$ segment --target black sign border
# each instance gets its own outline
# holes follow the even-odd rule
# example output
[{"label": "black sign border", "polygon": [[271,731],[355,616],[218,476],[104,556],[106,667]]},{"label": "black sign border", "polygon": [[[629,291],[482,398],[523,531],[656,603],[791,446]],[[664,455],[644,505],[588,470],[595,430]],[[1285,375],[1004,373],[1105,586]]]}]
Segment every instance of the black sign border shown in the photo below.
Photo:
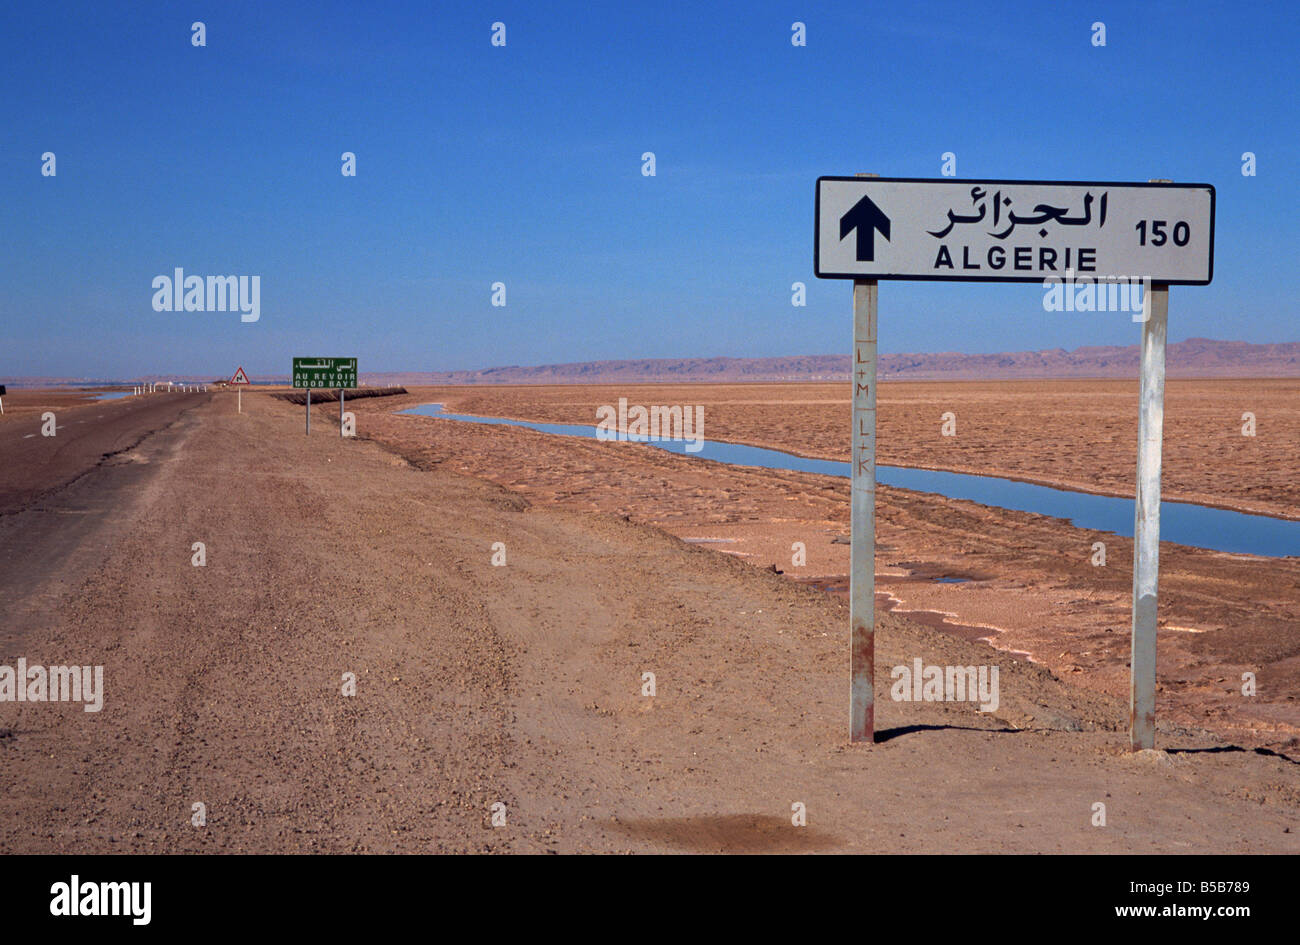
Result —
[{"label": "black sign border", "polygon": [[1120,182],[945,178],[873,177],[823,175],[817,178],[815,190],[814,234],[814,274],[816,278],[847,280],[904,281],[994,283],[1043,283],[1047,277],[1003,276],[973,278],[957,275],[822,274],[820,270],[819,248],[820,218],[820,189],[823,181],[844,181],[869,184],[898,182],[902,183],[1024,185],[1103,187],[1111,188],[1128,187],[1186,189],[1208,189],[1210,196],[1209,270],[1206,280],[1176,280],[1152,282],[1161,285],[1209,285],[1214,276],[1214,256],[1216,192],[1213,185],[1206,183],[1184,183]]}]

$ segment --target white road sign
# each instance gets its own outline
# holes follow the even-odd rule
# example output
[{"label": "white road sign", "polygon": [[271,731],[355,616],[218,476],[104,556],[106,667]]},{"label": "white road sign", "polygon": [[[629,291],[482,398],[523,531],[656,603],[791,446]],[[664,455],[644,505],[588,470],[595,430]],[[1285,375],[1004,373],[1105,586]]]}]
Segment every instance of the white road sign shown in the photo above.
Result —
[{"label": "white road sign", "polygon": [[1209,184],[1111,183],[840,177],[822,177],[817,180],[814,271],[821,278],[1039,282],[1053,278],[1106,278],[1190,285],[1209,284],[1213,275],[1214,188]]}]

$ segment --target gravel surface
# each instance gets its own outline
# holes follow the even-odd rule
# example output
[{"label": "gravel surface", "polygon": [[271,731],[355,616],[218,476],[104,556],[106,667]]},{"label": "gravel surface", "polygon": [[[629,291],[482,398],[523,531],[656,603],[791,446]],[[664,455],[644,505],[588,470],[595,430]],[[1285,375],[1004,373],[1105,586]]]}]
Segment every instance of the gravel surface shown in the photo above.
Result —
[{"label": "gravel surface", "polygon": [[[1294,852],[1300,825],[1300,766],[1272,754],[1234,750],[1207,731],[1163,725],[1157,738],[1170,752],[1126,754],[1122,704],[993,648],[886,614],[878,621],[879,745],[847,745],[846,606],[832,596],[615,515],[545,506],[447,465],[423,470],[374,442],[341,440],[324,421],[303,437],[301,409],[252,393],[237,416],[234,394],[217,394],[25,511],[0,517],[0,661],[104,666],[104,709],[86,714],[78,704],[0,702],[0,850],[7,852],[1058,852]],[[968,702],[894,702],[887,696],[891,668],[917,658],[934,665],[998,665],[1000,706],[987,713]],[[791,824],[793,804],[805,805],[807,827]],[[206,565],[192,565],[194,542],[205,543]],[[1107,827],[1092,825],[1097,802],[1106,805]],[[643,695],[644,673],[655,674],[655,696]],[[505,544],[506,564],[493,566],[495,542]],[[343,694],[345,673],[356,674],[356,695]],[[206,825],[194,826],[194,804],[205,804]]]}]

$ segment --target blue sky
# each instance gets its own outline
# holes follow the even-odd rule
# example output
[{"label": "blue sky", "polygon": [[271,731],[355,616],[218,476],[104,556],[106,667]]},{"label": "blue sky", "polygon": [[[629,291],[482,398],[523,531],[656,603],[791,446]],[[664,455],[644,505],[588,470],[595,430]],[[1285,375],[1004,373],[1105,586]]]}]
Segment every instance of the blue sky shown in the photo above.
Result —
[{"label": "blue sky", "polygon": [[[1214,284],[1171,289],[1170,340],[1201,336],[1262,342],[1295,341],[1300,218],[1296,169],[1300,162],[1300,20],[1292,3],[525,3],[223,3],[25,4],[9,8],[0,39],[0,376],[170,374],[287,373],[292,355],[358,355],[362,370],[434,370],[631,357],[762,356],[848,352],[851,329],[850,284],[812,278],[813,185],[821,174],[938,177],[943,152],[956,153],[958,177],[1207,181],[1218,188]],[[881,351],[984,351],[1135,343],[1139,333],[1126,314],[1044,313],[1041,286],[883,282],[880,295]],[[153,312],[151,280],[179,266],[191,274],[261,276],[261,320],[245,325],[236,314]],[[792,282],[808,284],[807,307],[790,306]],[[57,178],[39,174],[43,152],[57,154]],[[206,23],[207,47],[192,47],[190,23]],[[1258,176],[1241,176],[1242,152],[1257,154]],[[790,45],[792,22],[806,23],[807,47]],[[342,152],[357,154],[357,177],[340,174]],[[642,152],[656,152],[657,176],[641,176]],[[492,22],[506,23],[506,47],[490,45]],[[1090,45],[1092,22],[1106,23],[1106,47]],[[507,284],[507,307],[489,304],[495,281]]]}]

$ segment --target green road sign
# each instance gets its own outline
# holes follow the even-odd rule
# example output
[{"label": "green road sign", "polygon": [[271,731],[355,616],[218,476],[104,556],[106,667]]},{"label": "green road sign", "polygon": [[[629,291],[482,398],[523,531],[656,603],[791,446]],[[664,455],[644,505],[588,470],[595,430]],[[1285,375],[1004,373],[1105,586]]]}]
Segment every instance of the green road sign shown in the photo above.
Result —
[{"label": "green road sign", "polygon": [[357,387],[357,358],[293,358],[292,387],[297,388],[351,389]]}]

